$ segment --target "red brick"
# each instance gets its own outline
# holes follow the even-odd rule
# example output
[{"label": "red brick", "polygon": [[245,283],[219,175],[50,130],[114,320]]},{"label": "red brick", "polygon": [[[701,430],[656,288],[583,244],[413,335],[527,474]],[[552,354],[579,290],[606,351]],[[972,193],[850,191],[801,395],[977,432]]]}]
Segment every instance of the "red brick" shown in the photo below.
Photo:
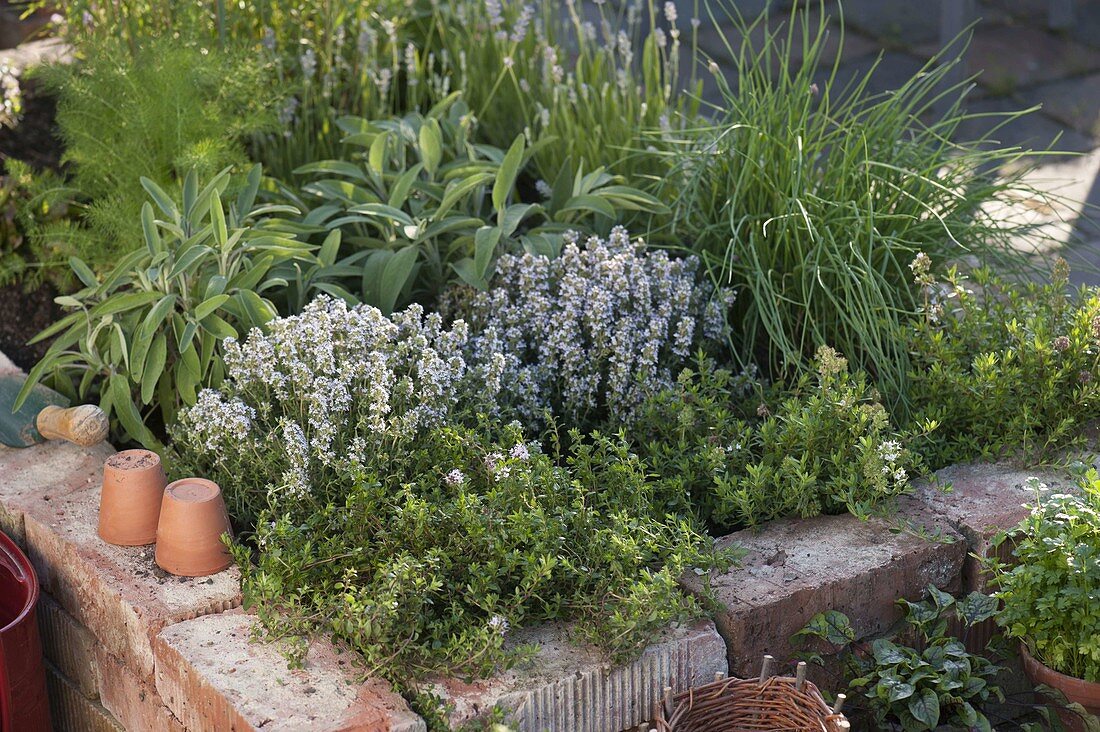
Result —
[{"label": "red brick", "polygon": [[[950,528],[942,528],[940,541],[929,541],[907,533],[892,531],[886,523],[874,519],[866,521],[848,515],[776,521],[765,526],[759,533],[744,530],[718,540],[721,547],[739,545],[749,551],[739,567],[711,575],[711,587],[719,604],[714,620],[727,645],[731,675],[757,674],[764,653],[786,662],[793,657],[790,637],[804,627],[815,614],[836,609],[848,615],[859,637],[885,632],[901,615],[894,602],[899,598],[918,599],[930,583],[950,592],[956,592],[967,545]],[[702,578],[688,574],[682,582],[692,592],[702,592]]]},{"label": "red brick", "polygon": [[156,638],[156,687],[164,701],[190,732],[236,730],[308,729],[317,732],[335,731],[416,732],[426,729],[423,721],[409,710],[404,700],[392,691],[387,683],[377,679],[360,682],[354,660],[336,651],[331,644],[321,639],[312,643],[303,668],[290,670],[276,645],[249,642],[254,618],[239,611],[201,617],[165,628]]},{"label": "red brick", "polygon": [[208,577],[186,578],[167,575],[154,564],[153,547],[117,547],[103,542],[96,534],[99,492],[98,486],[56,497],[43,508],[24,515],[29,553],[45,588],[79,623],[87,627],[108,652],[120,659],[142,678],[151,679],[153,675],[153,638],[166,625],[236,606],[240,603],[239,574],[235,568]]},{"label": "red brick", "polygon": [[96,642],[91,633],[81,625],[49,596],[43,593],[40,597],[37,609],[38,625],[44,652],[47,658],[90,700],[98,699],[100,684],[99,672],[95,654]]},{"label": "red brick", "polygon": [[72,681],[64,677],[58,669],[47,661],[46,668],[46,676],[47,690],[50,701],[51,719],[54,730],[58,732],[122,732],[123,728],[113,716],[99,703],[86,698]]},{"label": "red brick", "polygon": [[[970,464],[950,467],[937,472],[935,481],[917,484],[914,495],[904,498],[903,506],[921,506],[941,517],[966,540],[969,548],[963,570],[961,590],[965,593],[976,590],[983,592],[988,591],[988,577],[977,557],[993,557],[991,542],[995,535],[1018,524],[1028,513],[1026,506],[1034,501],[1034,492],[1027,484],[1030,477],[1036,477],[1051,488],[1070,489],[1072,484],[1063,477],[1047,471],[1021,471],[1005,465],[989,464]],[[995,553],[1002,559],[1008,559],[1009,545],[1005,544]]]},{"label": "red brick", "polygon": [[186,732],[179,721],[164,704],[152,685],[145,682],[124,666],[122,662],[100,648],[96,654],[103,681],[102,692],[102,704],[121,724],[126,730],[137,732],[146,730],[160,732]]}]

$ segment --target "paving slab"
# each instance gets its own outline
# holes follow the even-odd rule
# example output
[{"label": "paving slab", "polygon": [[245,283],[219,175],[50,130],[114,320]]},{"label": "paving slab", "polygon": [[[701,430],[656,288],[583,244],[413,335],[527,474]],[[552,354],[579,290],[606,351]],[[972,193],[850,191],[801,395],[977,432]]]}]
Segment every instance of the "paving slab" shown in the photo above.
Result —
[{"label": "paving slab", "polygon": [[234,567],[209,577],[185,578],[167,575],[154,564],[153,547],[116,547],[103,542],[97,535],[99,485],[52,498],[24,516],[28,552],[43,587],[75,620],[90,630],[107,651],[123,661],[141,678],[153,677],[153,639],[162,627],[195,617],[232,608],[240,604],[239,572]]},{"label": "paving slab", "polygon": [[[919,599],[930,584],[949,592],[958,591],[967,545],[960,535],[944,523],[922,515],[919,522],[933,529],[934,541],[896,529],[910,519],[899,515],[892,524],[875,519],[865,521],[849,515],[775,521],[758,533],[742,530],[717,541],[720,547],[740,546],[749,551],[739,567],[709,574],[710,587],[717,602],[716,626],[727,643],[730,675],[746,676],[758,673],[762,657],[767,653],[785,662],[795,657],[789,640],[818,613],[836,609],[848,615],[859,638],[885,632],[901,615],[895,603],[898,598]],[[688,573],[681,581],[689,591],[703,595],[704,579]]]},{"label": "paving slab", "polygon": [[[1041,83],[1078,75],[1100,69],[1100,50],[1068,39],[1041,26],[1014,26],[979,23],[966,53],[967,66],[971,73],[980,73],[977,82],[997,94],[1006,94]],[[919,55],[930,57],[940,50],[939,42],[920,44],[915,50]]]},{"label": "paving slab", "polygon": [[164,702],[190,732],[261,729],[265,730],[357,731],[422,732],[427,726],[385,682],[376,678],[361,682],[360,671],[349,655],[339,653],[324,639],[312,643],[302,669],[290,669],[276,645],[249,642],[255,618],[237,610],[179,623],[165,628],[156,639],[156,688]]},{"label": "paving slab", "polygon": [[[1010,97],[989,97],[973,101],[967,105],[966,111],[975,117],[960,124],[955,139],[960,142],[971,142],[989,135],[989,147],[994,143],[999,147],[1015,147],[1025,150],[1050,150],[1059,152],[1082,153],[1093,149],[1098,143],[1096,139],[1067,128],[1040,111],[1033,112],[1011,118],[1008,116],[1027,108],[1024,103]],[[1044,158],[1037,155],[1025,157],[1025,164],[1042,164],[1046,162],[1053,162],[1056,158]]]},{"label": "paving slab", "polygon": [[1071,127],[1077,131],[1095,138],[1100,138],[1100,73],[1092,73],[1080,77],[1062,80],[1039,86],[1021,93],[1023,97],[1029,104],[1042,104],[1044,112]]},{"label": "paving slab", "polygon": [[666,630],[635,661],[619,666],[611,665],[595,647],[575,645],[569,638],[568,626],[555,622],[511,632],[509,644],[535,643],[541,647],[533,661],[485,680],[434,679],[426,687],[453,708],[449,720],[453,728],[480,719],[497,707],[504,711],[509,725],[518,732],[618,732],[650,720],[665,686],[671,686],[676,692],[712,681],[716,672],[727,673],[725,645],[710,620]]}]

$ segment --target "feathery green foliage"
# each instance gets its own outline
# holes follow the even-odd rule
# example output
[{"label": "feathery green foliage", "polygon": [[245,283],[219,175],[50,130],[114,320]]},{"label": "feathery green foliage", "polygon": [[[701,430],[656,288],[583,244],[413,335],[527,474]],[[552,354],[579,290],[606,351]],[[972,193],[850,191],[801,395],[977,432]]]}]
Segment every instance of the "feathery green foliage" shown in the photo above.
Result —
[{"label": "feathery green foliage", "polygon": [[75,219],[34,227],[28,233],[40,261],[47,266],[64,266],[69,256],[79,256],[95,270],[102,270],[142,244],[141,210],[145,197],[140,178],[149,178],[173,194],[179,194],[185,174],[192,169],[206,179],[225,167],[247,163],[243,141],[258,130],[269,129],[275,118],[268,108],[272,95],[258,90],[271,88],[268,69],[244,52],[206,52],[166,39],[145,44],[131,56],[110,39],[82,45],[79,63],[48,65],[38,72],[46,87],[58,96],[57,126],[64,141],[68,176],[56,189],[40,192],[47,199],[67,200]]}]

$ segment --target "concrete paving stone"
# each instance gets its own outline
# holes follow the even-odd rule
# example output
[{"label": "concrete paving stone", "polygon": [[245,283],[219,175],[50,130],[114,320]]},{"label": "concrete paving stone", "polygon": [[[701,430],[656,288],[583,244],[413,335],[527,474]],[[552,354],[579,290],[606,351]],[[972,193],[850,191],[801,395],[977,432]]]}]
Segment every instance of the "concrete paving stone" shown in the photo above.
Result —
[{"label": "concrete paving stone", "polygon": [[151,678],[153,674],[153,638],[165,626],[206,614],[219,612],[240,605],[239,573],[235,567],[209,577],[187,578],[168,575],[157,567],[153,558],[153,547],[117,547],[104,542],[96,535],[100,489],[98,485],[55,498],[24,517],[29,554],[44,588],[80,623],[90,630],[107,651],[121,659],[141,678]]},{"label": "concrete paving stone", "polygon": [[50,704],[50,712],[53,729],[57,732],[123,732],[123,728],[113,716],[100,704],[85,697],[75,683],[66,678],[55,666],[46,662],[46,683]]},{"label": "concrete paving stone", "polygon": [[541,648],[531,662],[485,680],[433,679],[426,688],[453,707],[449,721],[453,728],[479,719],[497,707],[505,711],[508,724],[517,732],[618,732],[651,720],[654,704],[660,701],[663,687],[671,686],[676,692],[711,681],[717,672],[727,673],[726,648],[713,623],[708,620],[664,631],[636,660],[621,666],[612,666],[595,647],[580,647],[570,640],[567,626],[553,623],[511,632],[509,644],[537,643]]},{"label": "concrete paving stone", "polygon": [[1100,73],[1093,73],[1085,76],[1053,82],[1022,92],[1022,97],[1030,104],[1042,104],[1044,112],[1082,133],[1100,139]]},{"label": "concrete paving stone", "polygon": [[127,730],[137,732],[146,730],[160,732],[187,732],[182,724],[164,704],[152,684],[140,679],[119,660],[100,647],[96,654],[103,680],[101,704]]},{"label": "concrete paving stone", "polygon": [[1070,37],[1082,43],[1100,48],[1100,4],[1092,0],[1087,0],[1083,2],[1077,2],[1075,7],[1074,22],[1068,31]]},{"label": "concrete paving stone", "polygon": [[276,645],[250,642],[254,618],[237,610],[179,623],[165,628],[156,638],[156,688],[163,700],[190,732],[257,729],[269,730],[356,731],[422,732],[427,726],[387,684],[378,678],[361,682],[353,657],[340,653],[324,639],[312,643],[302,669],[290,669]]},{"label": "concrete paving stone", "polygon": [[[831,89],[833,98],[842,98],[845,94],[845,90],[850,89],[857,79],[870,72],[871,77],[864,91],[864,96],[874,96],[898,89],[915,76],[922,68],[923,62],[908,54],[897,52],[887,52],[882,54],[874,53],[841,64],[837,70]],[[832,69],[821,69],[815,78],[818,84],[823,87]]]},{"label": "concrete paving stone", "polygon": [[99,699],[101,684],[98,664],[96,660],[96,642],[90,631],[82,626],[51,597],[43,592],[40,596],[37,608],[38,627],[45,656],[90,700]]},{"label": "concrete paving stone", "polygon": [[[859,638],[884,632],[901,617],[895,601],[901,597],[918,600],[930,583],[948,592],[957,592],[967,546],[960,535],[943,522],[926,515],[919,507],[912,515],[899,515],[889,523],[875,519],[863,521],[851,515],[828,516],[772,522],[761,532],[741,531],[718,540],[720,547],[740,546],[749,551],[741,565],[724,572],[712,572],[708,580],[717,602],[716,625],[727,645],[731,675],[745,676],[758,673],[762,657],[767,653],[785,662],[795,657],[789,639],[819,613],[835,609],[848,615]],[[922,524],[937,540],[930,540],[896,528],[911,520]],[[689,591],[703,595],[704,580],[690,573],[681,581]]]},{"label": "concrete paving stone", "polygon": [[910,0],[847,0],[844,4],[845,19],[848,24],[871,36],[901,45],[912,45],[937,40],[939,36],[939,19],[942,0],[927,0],[923,3]]},{"label": "concrete paving stone", "polygon": [[[1025,104],[1010,98],[996,97],[976,100],[968,104],[966,111],[973,115],[982,115],[962,122],[955,137],[959,142],[976,140],[987,134],[1000,147],[1016,147],[1035,150],[1050,150],[1062,152],[1086,152],[1097,146],[1097,140],[1065,127],[1039,111],[1016,117],[1008,121],[1008,115],[1026,108]],[[1028,162],[1041,164],[1042,160],[1035,157],[1027,157]]]},{"label": "concrete paving stone", "polygon": [[47,38],[23,43],[13,48],[0,48],[0,61],[19,71],[39,65],[43,63],[72,61],[72,50],[70,46],[58,38]]},{"label": "concrete paving stone", "polygon": [[[1019,89],[1100,69],[1100,50],[1067,39],[1042,27],[1017,25],[999,25],[979,23],[966,53],[967,67],[970,73],[979,73],[977,82],[995,94],[1009,94]],[[937,42],[919,46],[916,52],[930,57],[940,50]]]}]

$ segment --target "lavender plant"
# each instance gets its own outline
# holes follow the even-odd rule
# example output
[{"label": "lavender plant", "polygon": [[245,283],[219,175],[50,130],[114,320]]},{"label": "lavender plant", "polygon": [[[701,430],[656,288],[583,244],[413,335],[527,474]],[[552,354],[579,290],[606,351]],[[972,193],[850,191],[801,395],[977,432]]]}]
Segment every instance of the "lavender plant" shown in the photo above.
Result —
[{"label": "lavender plant", "polygon": [[606,240],[593,236],[582,242],[574,234],[556,259],[533,253],[501,256],[491,289],[470,295],[464,301],[454,296],[446,307],[467,319],[473,332],[469,347],[470,359],[481,380],[500,390],[499,402],[502,414],[513,414],[530,426],[539,427],[548,416],[558,417],[570,425],[593,425],[606,419],[615,425],[629,424],[645,397],[671,385],[697,346],[718,346],[728,337],[724,316],[733,294],[700,281],[696,258],[674,259],[662,250],[647,251],[642,241],[631,241],[625,229],[617,226]]}]

